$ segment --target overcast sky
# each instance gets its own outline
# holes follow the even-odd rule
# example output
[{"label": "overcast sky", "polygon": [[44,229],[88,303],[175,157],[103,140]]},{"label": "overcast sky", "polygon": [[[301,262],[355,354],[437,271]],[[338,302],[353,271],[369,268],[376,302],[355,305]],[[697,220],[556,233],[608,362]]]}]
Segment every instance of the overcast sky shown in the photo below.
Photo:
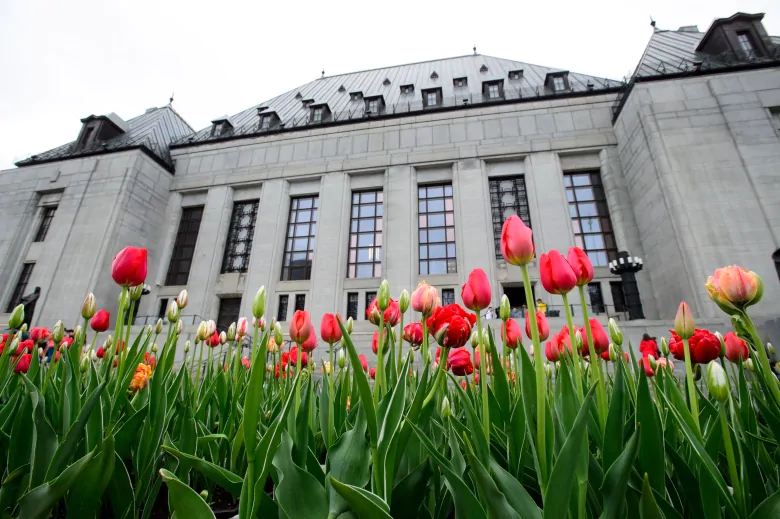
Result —
[{"label": "overcast sky", "polygon": [[682,25],[698,25],[703,32],[715,18],[728,16],[737,11],[767,13],[763,23],[770,34],[780,35],[780,0],[652,0],[599,0],[435,2],[429,0],[372,2],[284,0],[280,1],[188,0],[0,0],[0,169],[12,167],[14,161],[74,140],[86,115],[115,112],[126,120],[142,113],[146,108],[165,105],[175,91],[174,107],[196,130],[205,127],[216,116],[235,113],[320,76],[323,67],[327,75],[472,53],[473,44],[484,54],[620,80],[635,67],[651,34],[650,15],[661,29],[676,29]]}]

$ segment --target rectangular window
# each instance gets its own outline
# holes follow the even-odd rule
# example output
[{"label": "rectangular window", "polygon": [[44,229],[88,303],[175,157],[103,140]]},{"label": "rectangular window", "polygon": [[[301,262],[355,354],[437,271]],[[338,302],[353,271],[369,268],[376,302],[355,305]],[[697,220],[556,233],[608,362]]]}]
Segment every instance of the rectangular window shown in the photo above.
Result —
[{"label": "rectangular window", "polygon": [[495,99],[499,98],[499,86],[496,84],[492,84],[488,85],[488,95],[490,99]]},{"label": "rectangular window", "polygon": [[198,207],[189,207],[183,208],[179,226],[172,252],[166,279],[166,285],[172,286],[183,285],[187,284],[203,211],[203,206]]},{"label": "rectangular window", "polygon": [[362,278],[381,277],[383,214],[383,190],[356,192],[352,194],[352,203],[348,255],[348,278]]},{"label": "rectangular window", "polygon": [[562,91],[566,89],[565,85],[565,81],[563,77],[559,76],[555,76],[551,79],[553,79],[553,87],[554,91]]},{"label": "rectangular window", "polygon": [[623,289],[622,281],[611,281],[610,284],[611,294],[612,292],[613,303],[616,312],[626,312],[627,310],[625,296]]},{"label": "rectangular window", "polygon": [[379,109],[379,104],[378,100],[374,99],[368,101],[368,112],[374,114],[378,113]]},{"label": "rectangular window", "polygon": [[283,260],[283,266],[281,280],[310,280],[315,242],[318,213],[318,196],[309,196],[309,197],[293,198],[291,202],[285,250]]},{"label": "rectangular window", "polygon": [[276,316],[277,321],[283,322],[286,321],[288,306],[289,295],[279,295],[279,301],[277,311],[277,318]]},{"label": "rectangular window", "polygon": [[221,272],[225,273],[238,272],[242,273],[247,272],[250,256],[259,202],[255,200],[246,202],[235,203],[233,208]]},{"label": "rectangular window", "polygon": [[295,311],[301,311],[305,310],[305,298],[306,298],[305,294],[296,294],[295,299]]},{"label": "rectangular window", "polygon": [[271,118],[270,116],[266,116],[262,118],[261,129],[268,129],[270,126]]},{"label": "rectangular window", "polygon": [[617,259],[617,249],[610,218],[604,189],[598,171],[564,173],[564,181],[575,238],[575,244],[586,252],[594,266],[602,267],[607,266],[609,261]]},{"label": "rectangular window", "polygon": [[169,298],[162,298],[164,299],[160,299],[159,304],[157,317],[161,319],[165,319],[167,315],[167,311],[169,302]]},{"label": "rectangular window", "polygon": [[505,177],[490,179],[489,184],[495,249],[497,258],[501,258],[500,244],[502,228],[506,219],[513,215],[518,215],[526,226],[531,227],[530,216],[526,188],[523,175],[514,177]]},{"label": "rectangular window", "polygon": [[749,56],[752,56],[755,48],[752,42],[750,35],[748,31],[741,31],[737,33],[737,39],[741,49],[744,52]]},{"label": "rectangular window", "polygon": [[602,292],[600,283],[596,282],[587,284],[587,289],[589,294],[590,302],[591,309],[594,314],[599,314],[605,311]]},{"label": "rectangular window", "polygon": [[320,122],[322,121],[322,117],[323,109],[321,108],[314,108],[312,112],[312,118],[313,122]]},{"label": "rectangular window", "polygon": [[437,93],[435,92],[427,92],[426,96],[427,102],[427,106],[433,106],[437,105]]},{"label": "rectangular window", "polygon": [[346,319],[351,317],[354,321],[358,319],[358,314],[359,294],[355,292],[351,292],[347,294],[347,304]]},{"label": "rectangular window", "polygon": [[41,220],[33,242],[43,242],[47,234],[57,208],[56,206],[51,206],[49,207],[44,207],[42,213]]},{"label": "rectangular window", "polygon": [[241,297],[236,297],[234,298],[220,298],[217,320],[217,332],[227,332],[230,325],[238,321],[241,309]]},{"label": "rectangular window", "polygon": [[365,295],[365,304],[364,315],[367,319],[366,313],[371,302],[376,298],[377,294],[376,292],[366,292]]},{"label": "rectangular window", "polygon": [[449,305],[455,303],[455,294],[454,289],[444,289],[440,292],[442,297],[441,300],[443,306]]},{"label": "rectangular window", "polygon": [[18,280],[8,304],[6,310],[7,313],[12,312],[14,308],[20,304],[23,297],[24,297],[35,263],[24,263]]},{"label": "rectangular window", "polygon": [[453,194],[451,184],[442,185],[422,186],[418,188],[418,205],[419,213],[418,217],[419,237],[419,275],[457,273]]}]

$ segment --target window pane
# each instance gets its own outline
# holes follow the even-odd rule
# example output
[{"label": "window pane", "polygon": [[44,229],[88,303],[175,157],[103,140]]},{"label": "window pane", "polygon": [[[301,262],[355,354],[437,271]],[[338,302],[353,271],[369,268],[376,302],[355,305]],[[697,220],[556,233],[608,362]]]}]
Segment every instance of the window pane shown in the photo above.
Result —
[{"label": "window pane", "polygon": [[375,220],[373,219],[361,219],[359,222],[359,231],[362,232],[366,232],[373,231],[375,226]]},{"label": "window pane", "polygon": [[598,218],[582,218],[581,221],[582,228],[582,232],[590,233],[599,232],[601,231],[601,229]]},{"label": "window pane", "polygon": [[256,217],[259,201],[235,203],[233,208],[221,273],[236,272],[246,272],[248,268]]},{"label": "window pane", "polygon": [[446,245],[430,245],[429,248],[429,252],[430,258],[436,259],[441,258],[446,258]]},{"label": "window pane", "polygon": [[584,239],[586,250],[600,249],[604,249],[604,240],[602,234],[584,234]]},{"label": "window pane", "polygon": [[372,234],[360,234],[358,238],[358,246],[361,247],[369,246],[373,245],[374,239],[373,241],[374,235]]},{"label": "window pane", "polygon": [[429,231],[429,242],[445,242],[445,229],[433,229]]},{"label": "window pane", "polygon": [[439,199],[435,200],[430,200],[428,203],[428,212],[439,212],[444,211],[444,200],[442,199]]},{"label": "window pane", "polygon": [[446,274],[447,272],[446,261],[439,260],[441,261],[429,261],[429,274]]},{"label": "window pane", "polygon": [[420,259],[427,259],[427,251],[428,247],[424,245],[422,245],[419,247],[420,253]]},{"label": "window pane", "polygon": [[316,240],[316,216],[319,199],[315,196],[292,198],[289,219],[288,237],[286,249],[294,251],[292,255],[284,254],[281,280],[298,280],[309,279],[311,275],[311,267],[313,259],[313,252]]},{"label": "window pane", "polygon": [[169,266],[166,278],[166,285],[180,285],[187,284],[189,273],[199,230],[203,209],[203,207],[188,207],[182,209],[182,213],[178,230],[171,255]]},{"label": "window pane", "polygon": [[598,212],[597,213],[597,208],[595,203],[579,203],[578,206],[579,213],[581,217],[590,216],[597,216]]},{"label": "window pane", "polygon": [[593,190],[590,188],[578,188],[573,191],[575,191],[576,199],[579,201],[584,201],[593,200],[594,198]]},{"label": "window pane", "polygon": [[353,202],[349,244],[348,277],[372,277],[375,272],[382,272],[375,267],[381,264],[381,248],[374,248],[375,245],[381,245],[382,237],[382,214],[383,202],[382,190],[354,193],[352,198]]},{"label": "window pane", "polygon": [[357,278],[368,278],[373,277],[373,264],[359,264],[357,267]]},{"label": "window pane", "polygon": [[444,190],[443,186],[429,186],[428,189],[427,198],[443,197],[444,195]]},{"label": "window pane", "polygon": [[445,225],[445,219],[443,214],[429,214],[428,219],[428,227],[441,227]]},{"label": "window pane", "polygon": [[606,266],[609,259],[618,256],[604,191],[598,171],[589,173],[564,174],[564,184],[578,187],[566,191],[574,193],[569,199],[576,199],[576,203],[570,203],[570,211],[575,238],[575,244],[584,249],[595,266]]},{"label": "window pane", "polygon": [[[420,198],[418,205],[420,212],[419,218],[420,236],[420,274],[442,274],[455,271],[454,216],[452,210],[451,185],[439,185],[421,188],[419,192]],[[432,244],[426,247],[426,243]]]}]

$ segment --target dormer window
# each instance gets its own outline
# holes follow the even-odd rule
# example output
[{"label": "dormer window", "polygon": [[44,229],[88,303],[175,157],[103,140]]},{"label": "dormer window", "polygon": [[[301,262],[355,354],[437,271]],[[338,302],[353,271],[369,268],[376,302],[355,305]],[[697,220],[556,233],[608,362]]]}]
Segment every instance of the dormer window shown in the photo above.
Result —
[{"label": "dormer window", "polygon": [[312,121],[316,123],[322,122],[323,111],[322,107],[312,108]]},{"label": "dormer window", "polygon": [[755,47],[753,44],[751,36],[749,31],[739,31],[735,34],[737,35],[737,40],[742,51],[749,56],[753,56],[755,51]]},{"label": "dormer window", "polygon": [[356,91],[350,93],[350,99],[351,101],[355,101],[359,100],[363,98],[363,94],[362,91]]},{"label": "dormer window", "polygon": [[771,49],[771,40],[766,36],[766,32],[761,22],[763,13],[751,14],[739,12],[727,18],[716,19],[708,29],[695,48],[696,52],[713,56],[719,56],[724,59],[750,60],[754,58],[765,56]]},{"label": "dormer window", "polygon": [[330,117],[331,112],[327,104],[322,103],[315,105],[311,105],[310,110],[310,123],[315,124],[320,123],[327,121]]},{"label": "dormer window", "polygon": [[107,141],[129,131],[129,127],[125,121],[112,112],[111,114],[98,116],[92,115],[80,120],[83,124],[82,129],[76,142],[74,151],[78,151],[93,148],[95,144],[102,143],[103,148],[107,146]]},{"label": "dormer window", "polygon": [[455,78],[453,81],[453,86],[457,88],[464,87],[466,87],[468,83],[467,77],[461,77],[459,78]]},{"label": "dormer window", "polygon": [[568,79],[568,72],[566,71],[560,72],[548,73],[545,81],[545,85],[549,88],[555,93],[563,92],[568,91],[570,87]]},{"label": "dormer window", "polygon": [[503,80],[498,80],[496,81],[491,81],[483,82],[483,93],[484,97],[488,100],[497,100],[503,98]]},{"label": "dormer window", "polygon": [[432,107],[440,106],[442,102],[442,92],[441,88],[434,88],[432,89],[426,89],[422,91],[423,101],[423,106],[427,108]]},{"label": "dormer window", "polygon": [[261,130],[268,130],[272,128],[277,126],[279,122],[279,118],[276,112],[266,112],[260,115],[259,128]]},{"label": "dormer window", "polygon": [[405,85],[401,85],[400,90],[401,94],[410,94],[414,93],[414,85],[412,84],[409,84]]},{"label": "dormer window", "polygon": [[366,98],[366,102],[365,111],[367,115],[376,115],[380,114],[384,111],[385,105],[383,96],[379,95],[380,96],[371,96]]},{"label": "dormer window", "polygon": [[302,102],[303,107],[305,108],[312,104],[314,101],[315,100],[310,98],[308,99],[304,99]]},{"label": "dormer window", "polygon": [[270,126],[270,121],[271,123],[270,117],[266,116],[265,116],[261,118],[261,129],[267,130]]},{"label": "dormer window", "polygon": [[480,72],[483,73],[488,72],[488,68],[487,66],[483,64],[480,68]]},{"label": "dormer window", "polygon": [[509,71],[508,76],[510,81],[511,80],[518,80],[522,79],[523,75],[523,71],[524,70],[521,69],[517,70]]},{"label": "dormer window", "polygon": [[228,134],[233,127],[229,120],[227,116],[224,116],[219,118],[212,121],[212,125],[211,136],[214,137],[224,136],[224,135]]},{"label": "dormer window", "polygon": [[553,89],[556,91],[561,91],[565,90],[565,82],[563,77],[559,76],[552,77],[553,81]]},{"label": "dormer window", "polygon": [[438,79],[439,77],[439,76],[435,70],[431,75],[430,78],[433,79]]}]

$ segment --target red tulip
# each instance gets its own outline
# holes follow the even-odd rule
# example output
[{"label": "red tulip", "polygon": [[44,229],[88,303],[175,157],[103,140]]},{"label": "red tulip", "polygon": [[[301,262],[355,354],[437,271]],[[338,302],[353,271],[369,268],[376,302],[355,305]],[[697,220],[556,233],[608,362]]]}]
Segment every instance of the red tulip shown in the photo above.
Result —
[{"label": "red tulip", "polygon": [[112,264],[112,278],[117,284],[128,287],[134,287],[143,284],[147,275],[147,249],[127,246],[114,257]]},{"label": "red tulip", "polygon": [[90,325],[93,330],[97,332],[104,332],[109,329],[110,313],[103,309],[97,311],[95,315],[90,319]]},{"label": "red tulip", "polygon": [[418,347],[422,344],[423,340],[423,336],[422,325],[418,322],[413,322],[404,327],[403,332],[403,339],[407,342],[413,347]]},{"label": "red tulip", "polygon": [[26,351],[32,353],[35,347],[35,342],[29,338],[28,340],[22,341],[18,344],[16,352],[13,354],[17,356],[22,354]]},{"label": "red tulip", "polygon": [[211,336],[206,339],[206,345],[213,348],[220,345],[219,334],[215,331]]},{"label": "red tulip", "polygon": [[32,356],[28,353],[21,355],[18,361],[14,367],[14,373],[27,373],[29,369],[31,361]]},{"label": "red tulip", "polygon": [[640,341],[639,350],[643,357],[644,356],[651,355],[655,358],[660,358],[660,353],[657,345],[655,340],[651,339],[647,340]]},{"label": "red tulip", "polygon": [[[703,329],[695,329],[693,335],[688,339],[692,363],[696,363],[705,364],[720,357],[721,348],[719,339],[715,335],[708,331]],[[672,331],[669,343],[669,348],[674,357],[678,360],[684,360],[684,346],[681,338],[676,332]]]},{"label": "red tulip", "polygon": [[33,342],[38,343],[46,341],[50,337],[51,333],[48,329],[44,328],[36,327],[30,330],[30,337]]},{"label": "red tulip", "polygon": [[72,337],[64,337],[62,340],[61,345],[65,345],[68,348],[70,348],[74,340]]},{"label": "red tulip", "polygon": [[740,358],[744,361],[749,358],[749,350],[746,341],[740,338],[733,332],[728,332],[723,337],[726,348],[725,357],[730,361],[734,363],[738,363]]},{"label": "red tulip", "polygon": [[526,264],[533,260],[534,254],[534,246],[532,238],[532,230],[524,224],[520,218],[516,215],[512,215],[503,224],[500,243],[501,254],[508,263],[519,266]]},{"label": "red tulip", "polygon": [[340,315],[335,315],[331,313],[325,313],[322,318],[320,331],[322,340],[331,345],[336,342],[340,341],[342,338],[342,332],[338,322]]},{"label": "red tulip", "polygon": [[461,307],[457,304],[451,304],[446,306],[436,308],[432,315],[427,321],[427,326],[433,336],[439,345],[454,348],[462,347],[469,341],[472,328],[476,321],[476,317],[472,314],[468,313]]},{"label": "red tulip", "polygon": [[464,376],[472,374],[474,370],[474,367],[472,363],[470,354],[468,350],[464,348],[460,349],[457,349],[451,352],[448,358],[448,363],[450,364],[450,368],[453,374],[457,376]]},{"label": "red tulip", "polygon": [[369,375],[371,379],[375,379],[376,373],[376,368],[371,367],[369,371]]},{"label": "red tulip", "polygon": [[283,369],[286,369],[288,365],[289,359],[289,352],[282,352],[280,360],[280,365],[281,363]]},{"label": "red tulip", "polygon": [[[298,355],[298,346],[293,346],[289,352],[289,362],[292,367],[297,367]],[[301,368],[308,366],[308,354],[304,351],[301,358]]]},{"label": "red tulip", "polygon": [[594,274],[594,270],[591,262],[586,253],[581,249],[577,247],[570,247],[568,253],[567,260],[575,274],[577,286],[585,286],[593,280]]},{"label": "red tulip", "polygon": [[[594,348],[597,353],[601,353],[601,352],[609,349],[609,338],[601,323],[596,319],[590,319],[589,321],[594,344]],[[583,355],[588,355],[590,352],[586,329],[582,328],[580,331],[583,341]]]},{"label": "red tulip", "polygon": [[507,347],[513,349],[522,345],[522,331],[520,326],[515,319],[509,318],[501,328],[501,338],[506,341]]},{"label": "red tulip", "polygon": [[476,268],[470,273],[466,283],[462,287],[462,299],[465,306],[473,311],[478,312],[490,306],[491,300],[491,289],[486,273],[480,268]]},{"label": "red tulip", "polygon": [[368,368],[368,363],[367,359],[364,354],[360,354],[358,355],[360,362],[361,366],[364,372],[368,372],[369,366]]},{"label": "red tulip", "polygon": [[[544,312],[536,311],[536,324],[540,342],[546,340],[550,334],[549,324]],[[525,330],[526,336],[530,339],[532,339],[530,317],[530,311],[527,311],[525,318]]]},{"label": "red tulip", "polygon": [[244,357],[241,360],[241,362],[245,370],[249,370],[251,366],[250,360],[248,358]]},{"label": "red tulip", "polygon": [[317,344],[317,337],[315,332],[313,328],[312,328],[309,336],[306,341],[301,344],[301,347],[304,352],[311,352],[316,348]]},{"label": "red tulip", "polygon": [[464,392],[467,388],[467,384],[466,380],[462,380],[461,383],[461,385],[464,390]]},{"label": "red tulip", "polygon": [[[372,350],[374,354],[378,354],[379,331],[374,332],[372,339]],[[387,335],[387,330],[384,330],[383,333],[383,348],[383,353],[387,353],[389,346],[388,342],[386,341]]]},{"label": "red tulip", "polygon": [[576,286],[577,278],[574,272],[566,259],[556,250],[552,250],[547,254],[542,254],[540,258],[540,273],[542,285],[546,291],[552,294],[565,294],[569,292]]},{"label": "red tulip", "polygon": [[[384,313],[384,325],[392,327],[397,325],[400,319],[400,311],[397,300],[389,299],[389,304]],[[367,309],[366,312],[367,319],[373,324],[377,326],[380,324],[380,311],[377,305],[377,298],[374,298]]]},{"label": "red tulip", "polygon": [[105,355],[105,351],[104,346],[100,346],[96,351],[96,355],[97,357],[102,359]]},{"label": "red tulip", "polygon": [[561,342],[554,339],[559,336],[558,334],[554,334],[552,339],[546,343],[545,348],[545,352],[547,360],[551,362],[555,362],[559,360],[563,350],[563,346]]},{"label": "red tulip", "polygon": [[311,324],[309,313],[306,311],[300,310],[296,310],[289,325],[289,333],[291,340],[299,344],[304,343],[312,332],[313,328]]}]

